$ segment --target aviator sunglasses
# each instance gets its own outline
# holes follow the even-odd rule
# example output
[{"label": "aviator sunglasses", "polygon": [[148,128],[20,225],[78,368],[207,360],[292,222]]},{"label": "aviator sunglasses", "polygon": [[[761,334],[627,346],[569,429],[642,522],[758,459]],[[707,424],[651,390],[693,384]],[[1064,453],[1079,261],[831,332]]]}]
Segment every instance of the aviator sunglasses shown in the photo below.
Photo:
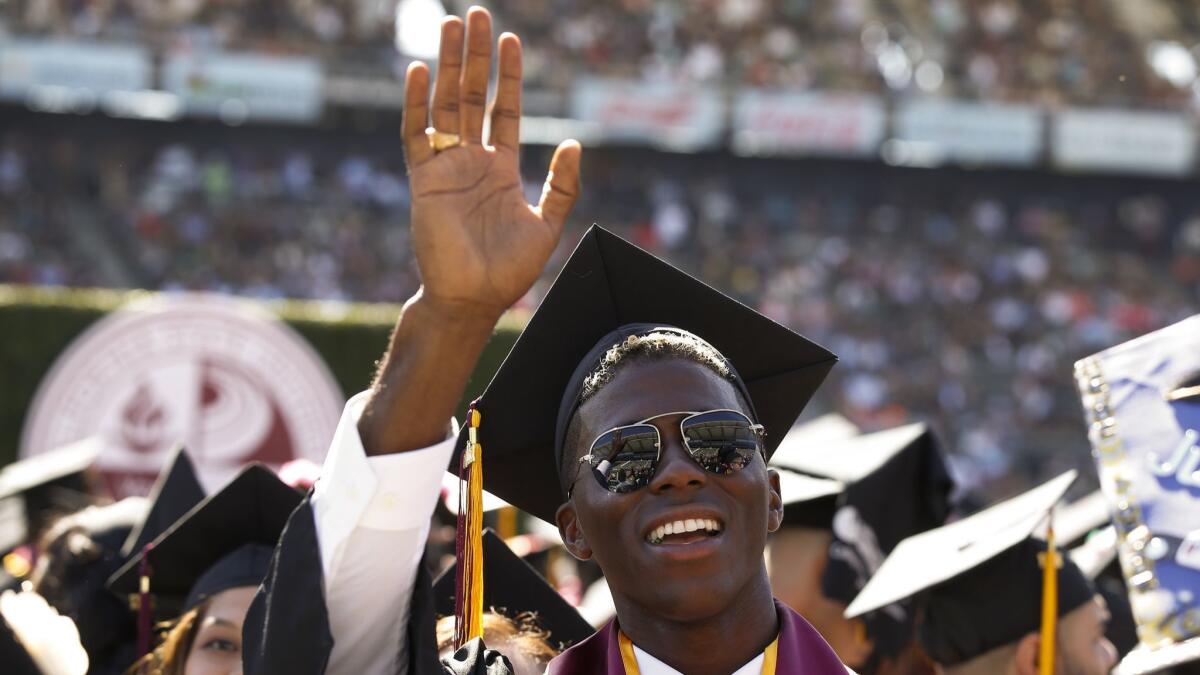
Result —
[{"label": "aviator sunglasses", "polygon": [[589,453],[579,459],[580,464],[587,463],[600,486],[615,494],[629,493],[649,485],[661,461],[662,439],[659,428],[649,422],[665,417],[685,414],[679,424],[683,444],[690,457],[707,471],[720,475],[728,475],[749,465],[756,453],[765,455],[762,439],[765,435],[765,428],[737,410],[718,409],[704,412],[684,411],[660,414],[630,425],[613,428],[599,435],[591,444]]}]

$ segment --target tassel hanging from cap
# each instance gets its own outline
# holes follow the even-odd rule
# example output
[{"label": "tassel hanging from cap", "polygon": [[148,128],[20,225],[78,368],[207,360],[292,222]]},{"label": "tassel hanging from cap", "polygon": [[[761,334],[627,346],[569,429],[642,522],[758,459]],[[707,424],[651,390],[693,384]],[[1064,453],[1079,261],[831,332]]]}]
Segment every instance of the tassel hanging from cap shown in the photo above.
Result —
[{"label": "tassel hanging from cap", "polygon": [[153,548],[153,544],[147,543],[143,548],[141,561],[139,565],[139,585],[137,631],[137,655],[139,659],[151,651],[151,637],[153,629],[153,599],[150,593],[150,579],[153,571],[150,561],[150,552]]},{"label": "tassel hanging from cap", "polygon": [[1061,564],[1056,551],[1052,517],[1047,527],[1046,551],[1041,560],[1043,571],[1042,617],[1040,637],[1039,675],[1053,675],[1055,667],[1055,646],[1058,609],[1057,573]]},{"label": "tassel hanging from cap", "polygon": [[481,416],[476,402],[471,404],[467,414],[468,440],[462,455],[459,473],[459,502],[456,543],[455,649],[459,648],[467,642],[482,635],[483,593],[482,527],[483,517],[482,494],[482,447],[478,440],[478,432],[481,422]]}]

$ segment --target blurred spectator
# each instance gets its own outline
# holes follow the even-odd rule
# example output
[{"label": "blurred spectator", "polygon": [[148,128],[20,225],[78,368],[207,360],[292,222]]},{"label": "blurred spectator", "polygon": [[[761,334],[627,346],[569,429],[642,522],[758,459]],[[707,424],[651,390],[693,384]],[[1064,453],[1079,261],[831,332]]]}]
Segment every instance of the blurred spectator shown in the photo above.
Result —
[{"label": "blurred spectator", "polygon": [[[1011,473],[1018,482],[1091,461],[1071,367],[1076,359],[1196,312],[1200,262],[1200,217],[1188,182],[1023,172],[903,169],[863,163],[747,159],[718,154],[683,156],[628,149],[589,148],[585,155],[585,190],[551,269],[556,271],[586,225],[594,221],[642,244],[832,349],[842,357],[814,407],[838,409],[866,429],[896,424],[911,416],[931,419],[944,429],[967,481],[985,484]],[[254,296],[401,301],[417,288],[407,232],[408,198],[397,141],[389,135],[169,125],[74,117],[70,133],[51,119],[21,112],[5,120],[10,133],[0,144],[0,282],[218,290]],[[546,149],[530,148],[524,162],[532,186],[540,185]],[[103,255],[115,255],[130,282],[104,275]],[[94,230],[112,251],[79,245],[84,234]],[[531,308],[547,284],[543,280],[522,303]]]},{"label": "blurred spectator", "polygon": [[[682,3],[653,0],[494,0],[488,3],[501,29],[517,31],[524,40],[527,85],[564,90],[580,74],[786,88],[908,93],[988,100],[1130,106],[1175,107],[1191,104],[1197,67],[1192,50],[1199,29],[1188,3],[1153,0],[1131,3],[1091,0],[1060,2],[1049,0],[697,0]],[[223,49],[322,56],[337,70],[369,71],[388,78],[394,70],[397,0],[326,2],[319,0],[105,0],[12,0],[4,13],[13,33],[143,42],[158,48],[185,50]],[[445,2],[450,11],[466,8]]]}]

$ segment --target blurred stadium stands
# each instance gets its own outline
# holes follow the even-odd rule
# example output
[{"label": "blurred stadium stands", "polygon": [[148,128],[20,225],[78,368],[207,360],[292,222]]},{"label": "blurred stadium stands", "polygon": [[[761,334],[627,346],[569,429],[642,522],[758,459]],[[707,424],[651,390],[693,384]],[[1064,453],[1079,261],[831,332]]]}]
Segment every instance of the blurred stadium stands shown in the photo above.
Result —
[{"label": "blurred stadium stands", "polygon": [[[1005,492],[1066,467],[1089,465],[1083,420],[1070,372],[1074,359],[1195,313],[1200,269],[1200,208],[1195,199],[1196,42],[1200,42],[1200,9],[1180,0],[1097,0],[1075,2],[982,0],[712,0],[679,3],[648,0],[503,0],[490,4],[502,29],[518,31],[526,46],[528,135],[538,144],[577,134],[585,140],[584,193],[559,256],[591,221],[610,227],[825,344],[842,357],[819,402],[872,429],[916,416],[940,423],[966,480]],[[408,187],[397,140],[400,73],[409,59],[395,49],[395,3],[234,0],[125,1],[8,0],[0,9],[0,283],[218,290],[253,296],[400,301],[416,288],[407,242]],[[529,190],[536,196],[547,156],[537,144],[525,150]]]}]

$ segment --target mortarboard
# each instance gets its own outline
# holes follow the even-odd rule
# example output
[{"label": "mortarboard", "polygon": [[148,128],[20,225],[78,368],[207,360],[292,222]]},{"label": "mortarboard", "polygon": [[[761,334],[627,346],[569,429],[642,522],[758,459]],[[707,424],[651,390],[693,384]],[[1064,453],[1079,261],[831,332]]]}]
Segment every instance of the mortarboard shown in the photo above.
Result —
[{"label": "mortarboard", "polygon": [[1101,487],[1111,510],[1119,557],[1140,642],[1122,662],[1116,672],[1132,675],[1159,671],[1200,660],[1200,531],[1196,526],[1200,513],[1200,482],[1196,471],[1200,455],[1200,316],[1194,317],[1106,350],[1076,363],[1075,374],[1089,426],[1089,435],[1100,478]]},{"label": "mortarboard", "polygon": [[55,450],[11,463],[0,469],[0,552],[7,551],[39,535],[53,517],[75,511],[88,505],[86,472],[94,463],[100,452],[101,444],[99,438],[91,437]]},{"label": "mortarboard", "polygon": [[[537,571],[515,554],[495,532],[487,530],[482,534],[484,569],[484,606],[512,618],[532,612],[538,625],[549,633],[549,642],[559,648],[565,648],[578,643],[590,636],[595,630]],[[451,566],[434,583],[435,612],[439,615],[452,615],[454,608],[456,566]]]},{"label": "mortarboard", "polygon": [[826,476],[817,475],[789,467],[793,459],[812,453],[823,452],[824,443],[837,441],[858,435],[861,431],[847,419],[837,413],[830,413],[809,421],[794,425],[781,442],[772,458],[771,467],[779,470],[781,493],[785,508],[784,527],[809,527],[819,529],[830,529],[837,498],[845,489],[845,483]]},{"label": "mortarboard", "polygon": [[[953,484],[937,441],[931,430],[924,423],[915,423],[822,445],[820,453],[809,453],[803,458],[809,469],[845,482],[846,487],[839,499],[831,522],[832,538],[821,586],[823,595],[847,605],[855,598],[897,544],[905,538],[944,524],[950,512],[950,500]],[[865,615],[866,630],[878,653],[884,656],[895,656],[911,641],[913,623],[910,603],[900,602]]]},{"label": "mortarboard", "polygon": [[131,532],[121,548],[122,553],[127,559],[139,552],[205,498],[205,493],[198,479],[193,465],[182,445],[175,447],[168,462],[156,481],[150,493],[150,508],[144,519]]},{"label": "mortarboard", "polygon": [[[923,649],[942,666],[960,663],[1017,640],[1029,632],[1053,628],[1040,625],[1043,612],[1049,607],[1052,616],[1061,617],[1091,599],[1094,593],[1088,580],[1068,558],[1059,566],[1044,567],[1048,545],[1032,537],[1077,476],[1072,470],[1040,486],[959,521],[901,540],[845,613],[850,619],[917,595],[922,617],[918,632]],[[1053,647],[1053,640],[1043,640],[1043,648]],[[1057,588],[1057,593],[1042,593]]]},{"label": "mortarboard", "polygon": [[467,514],[460,514],[460,573],[458,617],[466,623],[455,643],[477,636],[482,609],[480,552],[481,512],[482,489],[543,520],[552,521],[564,498],[559,472],[566,459],[565,437],[569,420],[578,406],[584,381],[609,349],[630,336],[660,331],[692,334],[709,343],[728,360],[735,384],[751,406],[752,416],[767,429],[763,446],[769,458],[837,359],[831,352],[596,225],[586,232],[481,397],[473,404],[452,464],[471,488],[463,493]]},{"label": "mortarboard", "polygon": [[37,571],[34,576],[35,589],[62,614],[73,620],[78,630],[78,638],[90,656],[92,673],[123,672],[132,661],[136,635],[135,618],[127,603],[106,590],[106,581],[125,561],[120,547],[135,525],[144,520],[150,504],[144,497],[128,497],[116,503],[91,506],[57,520],[43,538]]},{"label": "mortarboard", "polygon": [[140,553],[126,563],[109,581],[110,588],[121,595],[139,593],[144,561],[150,568],[148,592],[158,600],[166,600],[186,612],[212,595],[231,588],[259,585],[266,574],[269,561],[276,543],[291,512],[302,501],[302,495],[278,479],[273,472],[261,465],[253,464],[246,468],[224,488],[201,502],[151,543],[149,551]]}]

